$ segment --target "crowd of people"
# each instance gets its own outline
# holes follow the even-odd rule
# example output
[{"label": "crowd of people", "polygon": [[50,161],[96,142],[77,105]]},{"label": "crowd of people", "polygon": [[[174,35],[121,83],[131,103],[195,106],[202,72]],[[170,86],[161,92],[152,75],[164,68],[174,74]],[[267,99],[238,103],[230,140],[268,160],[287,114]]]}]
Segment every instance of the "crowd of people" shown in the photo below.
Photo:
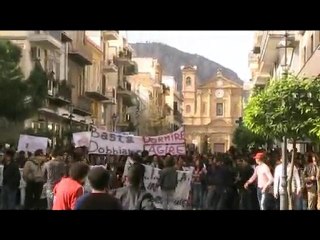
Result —
[{"label": "crowd of people", "polygon": [[[276,210],[280,208],[279,199],[284,190],[282,188],[282,160],[279,148],[268,152],[262,149],[252,149],[250,153],[240,154],[235,148],[231,148],[227,153],[222,153],[202,155],[195,153],[189,153],[184,156],[172,156],[168,154],[164,156],[150,156],[145,150],[141,155],[133,154],[129,156],[108,156],[88,155],[85,148],[77,148],[72,150],[72,154],[62,152],[53,157],[49,154],[43,154],[43,150],[37,150],[33,154],[6,149],[1,160],[3,167],[3,177],[1,191],[1,209],[16,209],[21,201],[22,209],[79,210],[89,209],[112,210],[152,210],[156,209],[152,196],[144,187],[144,164],[161,169],[158,185],[162,193],[162,204],[164,210],[173,209],[174,194],[178,183],[176,171],[193,170],[188,209],[201,210]],[[292,210],[316,210],[320,196],[320,169],[317,154],[310,152],[303,154],[296,152],[293,171],[293,184],[289,184],[292,188]],[[124,174],[126,161],[129,157],[133,163],[128,173]],[[21,193],[21,176],[25,183],[25,197]],[[87,178],[91,187],[90,192],[86,192],[84,185]],[[113,191],[120,188],[121,192]],[[288,153],[290,160],[292,152]],[[290,162],[287,169],[289,174]]]}]

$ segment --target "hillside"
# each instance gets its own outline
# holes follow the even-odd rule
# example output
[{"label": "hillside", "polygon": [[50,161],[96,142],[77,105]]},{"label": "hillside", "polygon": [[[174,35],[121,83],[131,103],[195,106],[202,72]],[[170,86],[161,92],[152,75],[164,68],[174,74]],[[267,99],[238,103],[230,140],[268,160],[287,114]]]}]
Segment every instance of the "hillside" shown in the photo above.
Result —
[{"label": "hillside", "polygon": [[163,68],[163,75],[170,75],[174,76],[178,84],[179,91],[181,88],[181,73],[180,66],[185,65],[196,65],[198,69],[197,75],[198,75],[200,85],[216,74],[218,68],[221,68],[223,74],[228,78],[238,83],[243,84],[243,81],[239,79],[238,75],[233,71],[221,65],[202,56],[196,54],[192,54],[181,51],[177,49],[161,43],[147,43],[132,43],[131,45],[135,51],[135,57],[151,57],[159,59],[159,61]]}]

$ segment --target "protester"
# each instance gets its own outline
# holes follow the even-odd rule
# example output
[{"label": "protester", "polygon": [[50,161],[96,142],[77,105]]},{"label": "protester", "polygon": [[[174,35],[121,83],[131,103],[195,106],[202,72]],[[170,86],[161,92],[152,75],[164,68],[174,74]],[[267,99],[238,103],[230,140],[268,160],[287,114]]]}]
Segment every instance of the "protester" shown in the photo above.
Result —
[{"label": "protester", "polygon": [[89,172],[88,177],[92,191],[92,192],[81,197],[77,201],[75,210],[121,210],[122,208],[120,202],[115,198],[108,193],[108,184],[110,176],[107,171],[102,167],[93,167]]},{"label": "protester", "polygon": [[58,183],[65,174],[66,168],[66,166],[63,157],[59,156],[55,158],[44,164],[44,174],[46,182],[46,191],[47,205],[48,209],[52,209],[53,203],[53,190],[54,186]]},{"label": "protester", "polygon": [[172,156],[167,156],[165,162],[165,168],[160,172],[159,183],[162,193],[162,201],[163,209],[166,210],[171,210],[173,209],[174,199],[174,195],[178,182],[177,176],[177,172],[175,168],[175,164]]},{"label": "protester", "polygon": [[76,200],[84,194],[84,188],[83,186],[85,182],[87,175],[89,171],[89,166],[82,162],[76,162],[71,164],[69,172],[69,177],[63,177],[60,182],[56,184],[53,191],[54,195],[53,207],[52,210],[74,210],[76,205]]},{"label": "protester", "polygon": [[202,181],[203,181],[205,174],[204,170],[204,166],[202,162],[199,161],[201,160],[197,160],[195,166],[192,183],[192,196],[193,202],[192,206],[194,210],[200,210],[202,207],[203,198],[202,200],[203,194]]},{"label": "protester", "polygon": [[5,210],[13,210],[15,209],[17,200],[16,200],[19,187],[20,183],[20,173],[18,165],[14,162],[13,157],[14,159],[15,151],[10,149],[5,151],[4,158],[3,179],[1,196],[2,204],[2,209]]},{"label": "protester", "polygon": [[128,210],[155,210],[155,208],[152,195],[145,190],[143,181],[145,169],[143,165],[137,162],[130,167],[128,174],[128,181],[129,185],[123,188],[120,193],[117,193],[117,195],[120,200],[123,209]]},{"label": "protester", "polygon": [[319,170],[317,164],[317,160],[315,155],[309,155],[308,159],[308,163],[304,171],[304,178],[306,186],[307,193],[308,209],[309,210],[316,210],[317,206],[317,188],[320,186],[317,186],[317,174]]},{"label": "protester", "polygon": [[266,210],[266,194],[269,189],[268,189],[273,182],[273,177],[268,166],[263,162],[264,154],[260,152],[255,155],[255,159],[258,166],[256,166],[254,173],[250,179],[244,184],[244,188],[247,189],[250,184],[257,180],[257,194],[260,207],[261,210]]},{"label": "protester", "polygon": [[26,182],[26,188],[25,205],[25,209],[29,210],[34,209],[39,209],[40,207],[40,197],[43,189],[44,181],[43,171],[42,167],[44,162],[45,162],[46,158],[44,155],[42,150],[36,150],[34,154],[34,157],[31,157],[26,163],[23,170],[23,177]]},{"label": "protester", "polygon": [[217,164],[215,170],[214,179],[215,187],[214,194],[211,194],[211,199],[208,199],[209,207],[210,205],[212,210],[232,210],[233,208],[233,195],[234,197],[232,186],[233,188],[234,179],[234,175],[230,169],[227,165],[225,160],[221,158],[220,158],[218,159],[217,160]]},{"label": "protester", "polygon": [[[283,189],[282,186],[283,182],[282,182],[283,162],[281,157],[280,162],[281,160],[281,164],[277,165],[275,169],[274,178],[274,197],[277,199],[279,199],[281,193],[285,193],[283,192],[288,190],[287,189]],[[291,190],[293,194],[292,198],[292,202],[294,203],[296,198],[297,198],[297,196],[301,194],[301,188],[300,179],[297,168],[294,165],[293,174],[292,185]],[[287,179],[289,179],[290,172],[291,168],[291,164],[290,162],[287,166]],[[294,204],[293,205],[292,207],[295,208]],[[276,209],[279,210],[280,210],[280,208]]]},{"label": "protester", "polygon": [[253,186],[252,185],[247,189],[244,188],[244,184],[248,181],[254,172],[254,171],[249,164],[247,160],[243,159],[238,159],[238,166],[237,178],[238,178],[236,183],[237,183],[239,194],[239,209],[242,210],[254,210],[254,205],[253,203],[255,199],[253,195],[255,194],[253,194],[255,190]]},{"label": "protester", "polygon": [[23,151],[20,151],[16,160],[17,164],[18,164],[19,168],[24,168],[24,166],[27,160],[26,155],[27,154]]},{"label": "protester", "polygon": [[153,158],[152,164],[151,162],[151,166],[157,168],[161,169],[163,168],[163,164],[161,158],[157,155],[153,155],[152,160]]}]

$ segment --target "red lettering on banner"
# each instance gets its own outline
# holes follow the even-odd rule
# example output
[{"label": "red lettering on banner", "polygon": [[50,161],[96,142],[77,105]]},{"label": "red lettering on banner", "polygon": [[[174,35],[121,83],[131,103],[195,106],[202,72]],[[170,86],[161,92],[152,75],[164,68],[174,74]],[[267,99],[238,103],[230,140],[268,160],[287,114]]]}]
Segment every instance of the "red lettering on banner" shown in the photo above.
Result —
[{"label": "red lettering on banner", "polygon": [[149,145],[149,148],[145,149],[148,150],[150,155],[156,154],[160,156],[163,156],[167,154],[168,153],[172,155],[183,155],[186,153],[185,150],[185,146],[183,145]]},{"label": "red lettering on banner", "polygon": [[170,142],[171,140],[171,136],[170,135],[166,135],[165,137],[164,135],[164,141],[166,142]]},{"label": "red lettering on banner", "polygon": [[186,154],[186,151],[185,146],[176,146],[176,149],[177,155],[182,155]]},{"label": "red lettering on banner", "polygon": [[168,146],[168,153],[172,154],[170,155],[175,155],[175,147],[173,146]]},{"label": "red lettering on banner", "polygon": [[163,143],[163,137],[162,136],[158,138],[158,142],[161,143]]},{"label": "red lettering on banner", "polygon": [[174,133],[174,141],[181,140],[181,135],[178,133]]}]

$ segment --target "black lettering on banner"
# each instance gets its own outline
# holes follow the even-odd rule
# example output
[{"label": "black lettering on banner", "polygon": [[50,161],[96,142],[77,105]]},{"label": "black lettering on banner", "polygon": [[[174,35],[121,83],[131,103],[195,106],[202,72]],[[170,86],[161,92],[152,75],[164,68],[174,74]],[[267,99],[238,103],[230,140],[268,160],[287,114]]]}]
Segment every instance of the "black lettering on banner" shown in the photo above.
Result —
[{"label": "black lettering on banner", "polygon": [[119,142],[124,143],[122,140],[122,136],[120,135],[118,135],[118,138]]},{"label": "black lettering on banner", "polygon": [[133,137],[131,136],[127,136],[126,139],[126,143],[134,143]]},{"label": "black lettering on banner", "polygon": [[113,148],[113,154],[115,155],[119,155],[119,152]]},{"label": "black lettering on banner", "polygon": [[91,130],[91,138],[99,138],[100,136],[100,134],[98,133],[96,128],[94,127],[92,127]]},{"label": "black lettering on banner", "polygon": [[106,148],[106,153],[110,155],[112,155],[112,150],[107,147]]},{"label": "black lettering on banner", "polygon": [[184,208],[188,206],[187,205],[188,201],[185,199],[176,199],[175,201],[174,199],[174,204],[178,206],[180,206]]},{"label": "black lettering on banner", "polygon": [[185,172],[183,172],[181,177],[179,181],[180,182],[186,181],[187,177]]},{"label": "black lettering on banner", "polygon": [[110,135],[110,139],[108,140],[112,141],[116,141],[116,135],[111,133]]},{"label": "black lettering on banner", "polygon": [[105,132],[104,131],[101,135],[101,139],[106,140],[108,140],[108,134]]},{"label": "black lettering on banner", "polygon": [[157,183],[150,182],[148,186],[147,185],[147,190],[154,192],[156,192],[158,190],[158,186]]},{"label": "black lettering on banner", "polygon": [[90,142],[89,148],[89,152],[96,152],[98,149],[98,143],[92,140]]},{"label": "black lettering on banner", "polygon": [[98,149],[99,154],[100,153],[101,154],[105,153],[105,149],[101,147]]}]

